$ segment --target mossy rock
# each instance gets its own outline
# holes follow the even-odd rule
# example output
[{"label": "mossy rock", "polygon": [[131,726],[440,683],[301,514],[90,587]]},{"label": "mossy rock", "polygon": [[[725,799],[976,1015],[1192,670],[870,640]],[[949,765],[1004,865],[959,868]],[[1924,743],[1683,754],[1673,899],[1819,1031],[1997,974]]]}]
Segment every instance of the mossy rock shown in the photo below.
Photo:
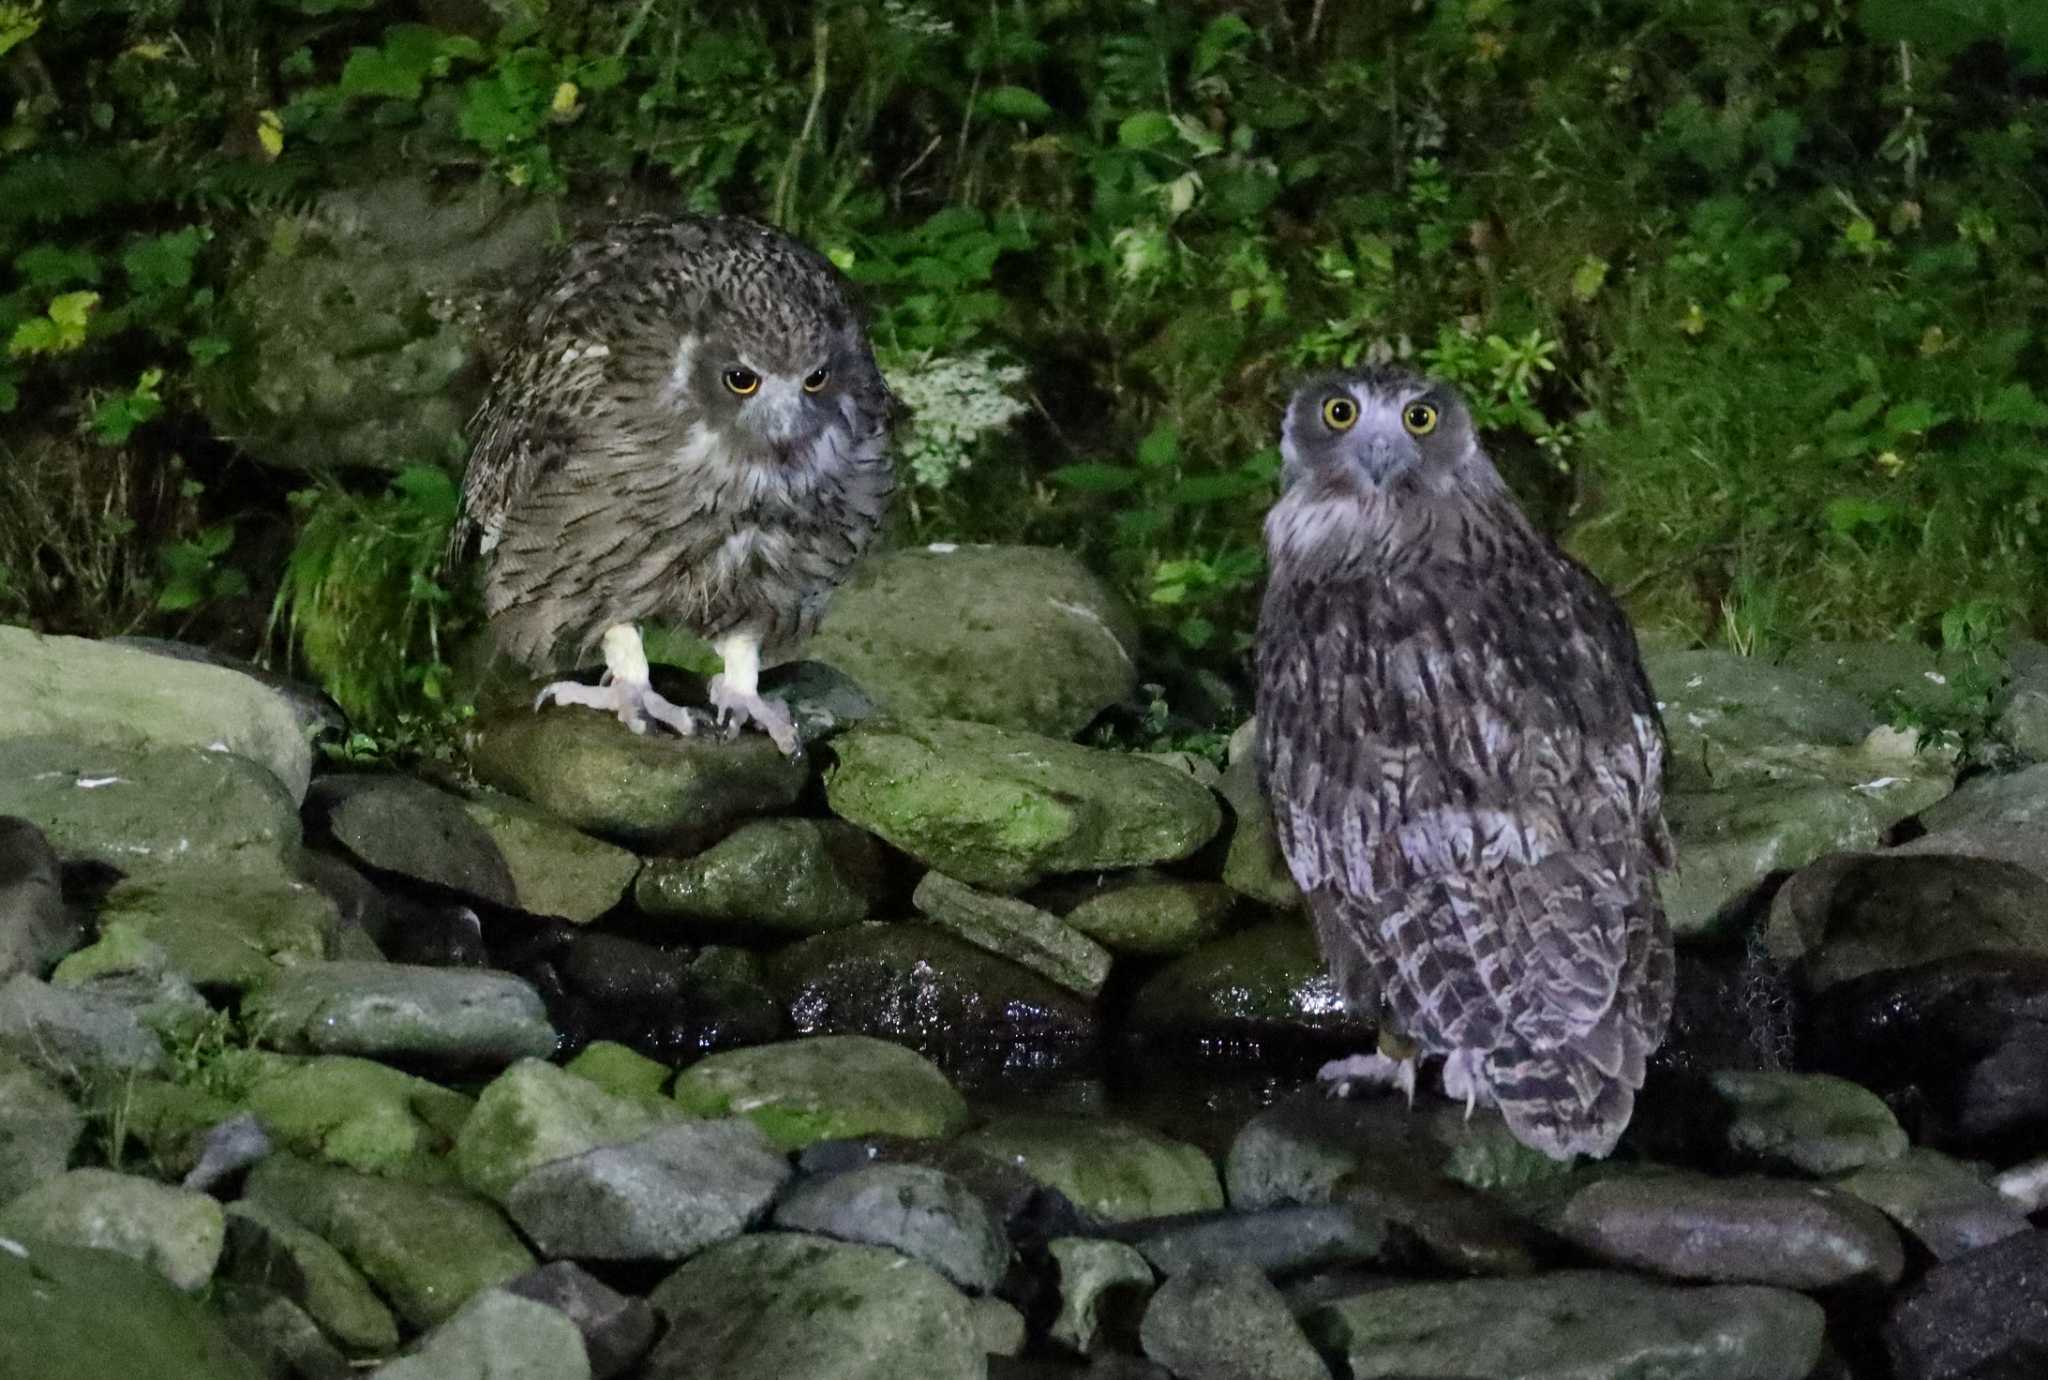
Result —
[{"label": "mossy rock", "polygon": [[817,1141],[877,1133],[929,1138],[954,1135],[968,1124],[966,1102],[934,1064],[904,1047],[861,1035],[815,1037],[712,1055],[682,1072],[672,1095],[687,1112],[701,1117],[747,1116],[779,1146],[794,1150]]},{"label": "mossy rock", "polygon": [[1099,1117],[1015,1114],[998,1117],[962,1138],[960,1143],[1015,1165],[1046,1186],[1058,1189],[1078,1206],[1104,1222],[1116,1222],[1184,1213],[1220,1210],[1225,1205],[1224,1192],[1215,1165],[1202,1150],[1131,1123]]}]

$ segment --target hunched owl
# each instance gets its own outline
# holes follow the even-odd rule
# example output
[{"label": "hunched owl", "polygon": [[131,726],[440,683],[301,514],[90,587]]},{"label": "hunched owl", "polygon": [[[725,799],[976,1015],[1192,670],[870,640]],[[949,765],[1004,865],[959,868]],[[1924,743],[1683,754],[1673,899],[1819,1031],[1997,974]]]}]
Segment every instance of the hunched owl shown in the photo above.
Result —
[{"label": "hunched owl", "polygon": [[712,643],[725,662],[710,694],[721,723],[758,723],[787,754],[799,749],[788,709],[758,695],[760,655],[806,636],[829,595],[876,536],[895,486],[887,447],[895,406],[839,274],[825,258],[776,230],[738,217],[650,216],[626,220],[569,247],[524,315],[472,425],[475,442],[451,548],[460,552],[474,536],[483,564],[484,603],[500,650],[538,670],[602,647],[607,671],[598,688],[560,680],[538,698],[607,709],[639,733],[653,719],[688,735],[703,717],[654,693],[637,624],[656,619],[684,626]]},{"label": "hunched owl", "polygon": [[1456,1098],[1496,1102],[1517,1139],[1555,1158],[1609,1154],[1627,1123],[1651,1053],[1663,1038],[1673,998],[1673,950],[1655,879],[1674,859],[1661,811],[1664,746],[1660,720],[1627,619],[1598,580],[1533,528],[1479,444],[1469,413],[1452,388],[1394,368],[1373,368],[1310,382],[1291,399],[1283,427],[1283,493],[1265,520],[1270,572],[1258,626],[1258,750],[1283,852],[1309,903],[1323,954],[1351,1010],[1381,1023],[1380,1053],[1326,1065],[1325,1085],[1374,1080],[1413,1090],[1417,1055],[1444,1055],[1444,1090]]}]

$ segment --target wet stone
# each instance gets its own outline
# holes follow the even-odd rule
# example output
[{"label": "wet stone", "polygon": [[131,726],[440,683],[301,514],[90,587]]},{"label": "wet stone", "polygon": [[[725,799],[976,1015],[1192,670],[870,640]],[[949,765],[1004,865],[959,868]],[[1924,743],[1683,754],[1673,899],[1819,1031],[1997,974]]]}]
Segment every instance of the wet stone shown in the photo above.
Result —
[{"label": "wet stone", "polygon": [[1109,884],[1092,890],[1062,916],[1067,925],[1117,953],[1168,957],[1187,953],[1222,934],[1237,903],[1236,893],[1223,884],[1141,876],[1138,880]]},{"label": "wet stone", "polygon": [[1128,1122],[1098,1117],[1090,1118],[1021,1113],[999,1116],[962,1138],[961,1143],[1016,1165],[1041,1183],[1064,1193],[1076,1206],[1100,1220],[1110,1222],[1221,1209],[1225,1202],[1214,1164],[1200,1149]]},{"label": "wet stone", "polygon": [[221,1273],[227,1278],[276,1291],[302,1309],[325,1333],[351,1355],[383,1355],[397,1348],[399,1336],[395,1319],[364,1278],[328,1241],[283,1214],[255,1202],[239,1201],[226,1208],[226,1251]]},{"label": "wet stone", "polygon": [[682,1260],[714,1242],[733,1237],[763,1215],[790,1171],[787,1161],[752,1121],[733,1119],[663,1125],[632,1140],[607,1144],[538,1166],[521,1177],[504,1198],[510,1216],[545,1257],[591,1260]]},{"label": "wet stone", "polygon": [[1048,873],[1100,871],[1187,858],[1218,832],[1221,810],[1212,792],[1173,768],[1142,758],[956,720],[919,720],[859,726],[836,741],[837,764],[826,780],[832,810],[931,867],[970,884],[1005,891],[1018,890]]},{"label": "wet stone", "polygon": [[485,719],[471,732],[471,763],[480,781],[528,801],[567,824],[598,836],[664,852],[699,847],[741,819],[788,809],[808,780],[808,766],[786,759],[765,735],[744,734],[734,740],[632,733],[610,715],[575,707],[555,707],[543,711],[513,710]]},{"label": "wet stone", "polygon": [[1107,951],[1054,916],[1024,901],[977,890],[934,870],[921,879],[913,898],[914,905],[936,925],[983,949],[1019,964],[1088,999],[1096,996],[1107,978],[1112,960]]},{"label": "wet stone", "polygon": [[774,819],[747,822],[707,850],[689,858],[653,860],[635,886],[635,900],[646,914],[677,922],[686,930],[735,930],[763,940],[814,934],[855,924],[869,917],[883,889],[885,864],[874,837],[838,820]]},{"label": "wet stone", "polygon": [[888,1247],[925,1263],[960,1288],[975,1292],[992,1291],[1002,1276],[1009,1254],[1009,1243],[997,1218],[970,1190],[937,1169],[911,1164],[875,1164],[800,1183],[775,1209],[774,1224],[781,1229],[809,1232],[855,1243]]},{"label": "wet stone", "polygon": [[758,975],[758,963],[724,963],[720,955],[746,953],[741,950],[710,950],[694,955],[602,932],[578,935],[559,971],[575,1002],[564,1008],[563,1021],[569,1034],[619,1041],[658,1059],[680,1062],[709,1052],[770,1042],[784,1035],[783,1008]]},{"label": "wet stone", "polygon": [[2007,1197],[1968,1167],[1935,1151],[1914,1147],[1898,1160],[1863,1168],[1837,1181],[1838,1187],[1877,1207],[1937,1259],[1948,1259],[2028,1230],[2025,1206]]},{"label": "wet stone", "polygon": [[198,1291],[211,1278],[224,1244],[224,1218],[219,1204],[206,1195],[169,1187],[153,1180],[97,1168],[81,1168],[41,1182],[0,1207],[0,1237],[27,1236],[69,1245],[110,1250],[155,1267],[175,1286],[188,1292]]},{"label": "wet stone", "polygon": [[536,1262],[491,1204],[462,1190],[379,1178],[321,1165],[289,1155],[275,1155],[251,1171],[244,1198],[305,1225],[336,1246],[411,1327],[429,1327],[448,1318],[475,1294],[525,1273]]},{"label": "wet stone", "polygon": [[1728,1144],[1736,1153],[1786,1165],[1811,1175],[1830,1175],[1898,1158],[1907,1149],[1907,1136],[1879,1096],[1845,1079],[1822,1074],[1725,1071],[1712,1076],[1713,1087],[1728,1105],[1733,1119],[1727,1130]]},{"label": "wet stone", "polygon": [[588,923],[619,905],[641,869],[640,859],[629,851],[572,828],[520,799],[486,792],[463,800],[462,809],[492,840],[509,875],[517,907],[534,914],[562,917],[574,923]]},{"label": "wet stone", "polygon": [[1940,1263],[1898,1295],[1883,1326],[1884,1343],[1898,1380],[2011,1380],[2039,1375],[2048,1352],[2048,1231],[2031,1230]]},{"label": "wet stone", "polygon": [[1328,1380],[1329,1371],[1301,1331],[1278,1292],[1256,1266],[1241,1262],[1203,1262],[1168,1279],[1153,1295],[1143,1317],[1140,1335],[1145,1354],[1186,1380]]},{"label": "wet stone", "polygon": [[1350,1016],[1318,952],[1312,931],[1304,921],[1284,920],[1257,925],[1213,941],[1170,963],[1141,987],[1133,1001],[1129,1018],[1131,1029],[1147,1040],[1169,1045],[1199,1041],[1250,1041],[1300,1039],[1322,1044],[1370,1047],[1374,1028]]},{"label": "wet stone", "polygon": [[2048,1137],[2048,1082],[2040,1074],[2048,1064],[2048,956],[1977,954],[1944,959],[1903,969],[1874,972],[1836,985],[1815,1002],[1811,1025],[1815,1064],[1869,1083],[1912,1112],[1916,1138],[1932,1146],[2010,1159],[2036,1152]]},{"label": "wet stone", "polygon": [[1074,994],[1021,967],[926,925],[867,925],[806,940],[779,951],[769,963],[769,985],[788,1012],[793,1026],[803,1034],[859,1034],[886,1038],[914,1046],[934,1058],[972,1062],[979,1056],[999,1068],[1021,1049],[1030,1049],[1036,1063],[1053,1065],[1090,1056],[1100,1027],[1093,1008]]},{"label": "wet stone", "polygon": [[1906,1259],[1896,1232],[1882,1214],[1848,1193],[1820,1185],[1751,1177],[1715,1179],[1679,1173],[1608,1178],[1579,1190],[1546,1224],[1606,1264],[1635,1268],[1681,1280],[1774,1285],[1800,1291],[1844,1286],[1889,1287],[1902,1275]]},{"label": "wet stone", "polygon": [[987,1368],[967,1299],[928,1267],[894,1252],[799,1234],[774,1232],[749,1235],[712,1247],[681,1266],[655,1289],[650,1300],[670,1324],[643,1369],[647,1380],[689,1380],[708,1375],[735,1380],[978,1380]]},{"label": "wet stone", "polygon": [[744,1115],[761,1127],[778,1147],[796,1149],[819,1140],[882,1132],[915,1137],[946,1137],[962,1130],[969,1120],[965,1102],[939,1069],[916,1053],[895,1044],[859,1036],[822,1036],[712,1055],[678,1076],[672,1096],[690,1114],[705,1117]]},{"label": "wet stone", "polygon": [[1318,1306],[1302,1322],[1324,1353],[1339,1357],[1353,1380],[1407,1380],[1512,1375],[1521,1380],[1621,1380],[1654,1375],[1660,1380],[1805,1380],[1821,1357],[1825,1317],[1818,1305],[1793,1292],[1756,1286],[1689,1287],[1651,1283],[1619,1273],[1568,1271],[1527,1279],[1396,1285]]},{"label": "wet stone", "polygon": [[862,562],[833,598],[807,655],[839,667],[859,683],[893,716],[968,720],[1065,738],[1080,732],[1103,708],[1132,698],[1136,685],[1137,626],[1127,602],[1069,552],[1046,547],[944,544],[891,551]]},{"label": "wet stone", "polygon": [[1124,1347],[1134,1343],[1144,1309],[1154,1287],[1153,1271],[1140,1253],[1124,1242],[1082,1237],[1070,1237],[1051,1240],[1046,1246],[1057,1273],[1059,1306],[1050,1330],[1052,1339],[1071,1351],[1088,1354],[1109,1346]]},{"label": "wet stone", "polygon": [[609,1380],[627,1370],[645,1354],[658,1328],[655,1312],[645,1299],[623,1295],[572,1262],[560,1261],[544,1265],[501,1286],[506,1292],[547,1305],[568,1317],[582,1334],[593,1380]]},{"label": "wet stone", "polygon": [[426,1335],[412,1352],[372,1372],[373,1380],[590,1380],[592,1373],[580,1331],[572,1320],[553,1307],[496,1287],[482,1292]]},{"label": "wet stone", "polygon": [[146,1377],[150,1380],[260,1380],[261,1373],[231,1341],[215,1313],[170,1284],[157,1270],[115,1252],[69,1246],[47,1241],[20,1242],[0,1237],[0,1318],[0,1375],[35,1380],[105,1380],[109,1377]]},{"label": "wet stone", "polygon": [[502,1203],[522,1179],[543,1165],[583,1154],[604,1145],[628,1142],[686,1115],[666,1101],[616,1095],[587,1078],[536,1058],[517,1061],[482,1090],[470,1115],[463,1121],[455,1145],[455,1160],[465,1184],[482,1195]]},{"label": "wet stone", "polygon": [[303,965],[278,976],[250,996],[243,1009],[268,1044],[283,1051],[423,1060],[446,1066],[501,1066],[520,1058],[552,1054],[557,1038],[536,991],[525,981],[502,973],[382,963],[333,962]]},{"label": "wet stone", "polygon": [[1201,1266],[1241,1261],[1276,1276],[1375,1260],[1388,1245],[1388,1227],[1381,1215],[1350,1203],[1292,1205],[1192,1219],[1183,1217],[1141,1224],[1126,1237],[1161,1275],[1171,1277]]},{"label": "wet stone", "polygon": [[462,801],[421,781],[393,773],[324,776],[313,784],[306,800],[306,814],[366,866],[458,891],[507,907],[519,905],[509,868],[488,831],[471,818]]}]

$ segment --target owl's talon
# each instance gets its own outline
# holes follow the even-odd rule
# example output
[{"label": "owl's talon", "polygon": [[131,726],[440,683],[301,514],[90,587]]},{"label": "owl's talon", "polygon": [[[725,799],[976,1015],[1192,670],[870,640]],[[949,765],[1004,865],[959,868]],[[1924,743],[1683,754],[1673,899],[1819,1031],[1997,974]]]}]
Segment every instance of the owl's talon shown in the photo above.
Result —
[{"label": "owl's talon", "polygon": [[1462,1050],[1447,1056],[1441,1076],[1443,1090],[1448,1099],[1465,1101],[1465,1118],[1468,1122],[1479,1105],[1494,1106],[1496,1100],[1482,1070],[1485,1053],[1471,1050]]},{"label": "owl's talon", "polygon": [[612,713],[634,734],[645,734],[650,720],[662,723],[681,736],[692,736],[699,727],[703,716],[695,711],[674,704],[655,692],[648,683],[608,675],[595,687],[572,681],[557,681],[544,686],[536,696],[534,707],[537,711],[550,702],[587,707]]},{"label": "owl's talon", "polygon": [[713,676],[710,686],[710,699],[718,714],[718,722],[727,728],[727,738],[736,737],[744,725],[750,722],[761,727],[784,755],[793,759],[802,756],[802,745],[792,716],[786,704],[765,699],[757,693],[735,688],[725,675]]},{"label": "owl's talon", "polygon": [[1327,1062],[1318,1069],[1317,1080],[1332,1097],[1348,1097],[1354,1089],[1396,1089],[1404,1093],[1409,1106],[1413,1106],[1417,1062],[1414,1058],[1394,1059],[1380,1052]]}]

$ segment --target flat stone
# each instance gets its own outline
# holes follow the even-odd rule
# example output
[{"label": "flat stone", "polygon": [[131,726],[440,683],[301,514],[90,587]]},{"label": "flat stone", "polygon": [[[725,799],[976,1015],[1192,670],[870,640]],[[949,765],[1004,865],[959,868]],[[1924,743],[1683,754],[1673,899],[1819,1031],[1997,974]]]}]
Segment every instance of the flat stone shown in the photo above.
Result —
[{"label": "flat stone", "polygon": [[806,654],[844,669],[892,716],[968,720],[1064,738],[1077,734],[1104,708],[1133,698],[1136,686],[1137,624],[1127,603],[1069,552],[1040,547],[947,544],[895,550],[864,560],[834,596]]},{"label": "flat stone", "polygon": [[225,1228],[221,1206],[207,1195],[169,1187],[147,1178],[84,1167],[41,1182],[0,1207],[0,1237],[32,1237],[74,1246],[111,1250],[154,1267],[175,1287],[195,1293],[209,1281],[222,1252]]},{"label": "flat stone", "polygon": [[1214,1163],[1200,1149],[1131,1123],[1108,1118],[1025,1114],[1000,1115],[962,1138],[961,1143],[1018,1166],[1042,1184],[1059,1189],[1081,1209],[1106,1222],[1221,1209],[1225,1201]]},{"label": "flat stone", "polygon": [[2048,1355],[2048,1231],[2030,1230],[1942,1262],[1896,1297],[1883,1327],[1883,1339],[1897,1380],[2015,1380],[2040,1374],[2043,1357]]},{"label": "flat stone", "polygon": [[1218,832],[1221,808],[1211,791],[1171,768],[1144,758],[953,720],[915,720],[860,725],[835,741],[838,763],[826,780],[832,810],[929,866],[970,884],[1014,892],[1047,873],[1100,871],[1187,858]]},{"label": "flat stone", "polygon": [[1141,1224],[1127,1238],[1161,1275],[1172,1277],[1198,1267],[1238,1262],[1253,1266],[1267,1275],[1288,1275],[1335,1266],[1359,1264],[1379,1258],[1388,1246],[1388,1223],[1382,1215],[1354,1203],[1335,1202],[1318,1204],[1295,1204],[1202,1217],[1177,1217]]},{"label": "flat stone", "polygon": [[814,1233],[853,1243],[888,1247],[925,1263],[960,1288],[975,1292],[990,1292],[1001,1279],[1009,1258],[1009,1243],[1000,1222],[975,1194],[941,1171],[917,1164],[874,1164],[801,1183],[775,1208],[774,1224],[781,1229]]},{"label": "flat stone", "polygon": [[1712,1075],[1713,1087],[1727,1102],[1732,1118],[1726,1133],[1729,1147],[1739,1153],[1789,1165],[1811,1175],[1829,1175],[1896,1159],[1906,1151],[1909,1141],[1891,1112],[1877,1095],[1847,1080],[1823,1074],[1725,1071]]},{"label": "flat stone", "polygon": [[1353,1380],[1416,1380],[1509,1374],[1521,1380],[1621,1380],[1650,1375],[1662,1380],[1804,1380],[1820,1360],[1825,1319],[1819,1306],[1793,1292],[1754,1286],[1688,1287],[1650,1283],[1617,1272],[1565,1271],[1534,1278],[1397,1285],[1319,1306],[1302,1321],[1323,1352],[1339,1357]]},{"label": "flat stone", "polygon": [[[1918,819],[1929,835],[1980,837],[1994,832],[2004,834],[2024,846],[2033,838],[2048,832],[2048,764],[2040,764],[2002,775],[1981,775],[1959,785],[1950,795],[1923,811]],[[2036,866],[2046,865],[2038,852],[2030,849],[2028,857]]]},{"label": "flat stone", "polygon": [[1049,1331],[1053,1340],[1073,1351],[1087,1355],[1114,1344],[1135,1342],[1143,1311],[1154,1289],[1153,1271],[1139,1252],[1121,1241],[1066,1236],[1046,1243],[1057,1273],[1059,1309]]},{"label": "flat stone", "polygon": [[616,907],[632,886],[641,869],[641,860],[629,851],[568,826],[538,808],[511,796],[484,793],[462,800],[462,810],[493,842],[511,882],[515,905],[529,913],[561,917],[577,924],[588,923]]},{"label": "flat stone", "polygon": [[665,852],[699,847],[744,818],[787,810],[808,780],[808,766],[786,759],[765,735],[750,733],[729,741],[702,735],[687,738],[655,733],[634,735],[611,715],[571,706],[540,711],[514,710],[481,721],[469,734],[470,763],[480,781],[526,800],[570,826],[598,836]]},{"label": "flat stone", "polygon": [[414,1351],[372,1372],[373,1380],[589,1380],[592,1374],[580,1330],[566,1315],[547,1305],[496,1287],[477,1294],[454,1315],[427,1334]]},{"label": "flat stone", "polygon": [[[84,747],[144,752],[161,749],[194,750],[233,756],[261,766],[295,806],[306,792],[312,765],[311,745],[290,704],[272,688],[235,671],[201,662],[167,658],[112,643],[73,637],[42,635],[21,627],[0,626],[0,739],[64,739]],[[16,812],[0,803],[0,813]]]},{"label": "flat stone", "polygon": [[1635,1268],[1681,1280],[1774,1285],[1795,1290],[1818,1290],[1853,1284],[1888,1288],[1902,1276],[1906,1259],[1897,1234],[1883,1215],[1847,1192],[1819,1185],[1751,1177],[1720,1179],[1684,1174],[1652,1174],[1604,1179],[1577,1191],[1546,1224],[1607,1264]]},{"label": "flat stone", "polygon": [[1109,951],[1048,913],[1024,901],[980,891],[933,870],[920,881],[912,901],[936,926],[1042,975],[1061,986],[1091,998],[1099,992],[1113,963]]},{"label": "flat stone", "polygon": [[289,1377],[293,1380],[354,1380],[355,1372],[347,1357],[323,1334],[315,1321],[290,1298],[262,1286],[222,1280],[210,1295],[233,1342],[268,1375]]},{"label": "flat stone", "polygon": [[119,1376],[147,1377],[151,1380],[262,1380],[263,1375],[231,1341],[216,1314],[170,1284],[157,1270],[116,1252],[42,1241],[22,1242],[0,1235],[0,1316],[8,1320],[0,1330],[0,1374],[15,1380],[103,1380]]},{"label": "flat stone", "polygon": [[27,819],[0,815],[0,983],[20,973],[40,978],[82,941],[82,927],[64,906],[58,857],[39,828]]},{"label": "flat stone", "polygon": [[1815,991],[1880,969],[1905,967],[1967,953],[1994,952],[2048,954],[2048,875],[2014,863],[1955,855],[1833,854],[1807,866],[1786,881],[1773,898],[1767,937],[1774,956],[1785,962],[1800,961],[1807,985]]},{"label": "flat stone", "polygon": [[[0,813],[33,820],[62,858],[100,862],[132,875],[166,869],[195,869],[210,875],[244,872],[275,874],[301,843],[297,803],[305,782],[294,791],[259,763],[227,751],[197,746],[125,747],[64,739],[0,736]],[[152,674],[165,663],[142,657]],[[0,628],[0,636],[20,630]]]},{"label": "flat stone", "polygon": [[540,1267],[504,1285],[504,1291],[551,1306],[574,1322],[582,1335],[593,1380],[609,1380],[627,1370],[644,1355],[654,1339],[658,1323],[654,1309],[645,1299],[621,1294],[573,1263],[561,1260]]},{"label": "flat stone", "polygon": [[376,1061],[333,1055],[306,1060],[258,1055],[247,1064],[240,1104],[254,1115],[277,1148],[346,1168],[385,1177],[444,1182],[455,1177],[445,1158],[457,1131],[471,1115],[472,1099]]},{"label": "flat stone", "polygon": [[773,1148],[759,1126],[742,1118],[662,1125],[632,1140],[608,1144],[542,1164],[521,1177],[506,1196],[507,1211],[544,1257],[592,1260],[681,1260],[718,1241],[733,1237],[764,1215],[790,1171],[786,1156]]},{"label": "flat stone", "polygon": [[950,1063],[984,1063],[996,1068],[1028,1049],[1036,1065],[1048,1066],[1092,1057],[1100,1021],[1090,1004],[1039,975],[931,927],[918,924],[872,924],[814,937],[780,950],[769,963],[769,984],[800,1034],[865,1034],[906,1044]]},{"label": "flat stone", "polygon": [[355,1356],[386,1355],[399,1345],[396,1320],[365,1279],[330,1242],[276,1210],[248,1200],[230,1204],[226,1210],[226,1252],[221,1272],[226,1278],[275,1290],[293,1302],[348,1354]]},{"label": "flat stone", "polygon": [[424,1329],[449,1318],[473,1295],[525,1273],[536,1262],[490,1203],[461,1190],[367,1176],[280,1153],[253,1169],[245,1187],[244,1199],[298,1221],[329,1241],[365,1276],[408,1325]]},{"label": "flat stone", "polygon": [[656,1287],[650,1299],[670,1325],[644,1367],[645,1380],[690,1380],[707,1375],[734,1380],[979,1380],[987,1369],[967,1299],[927,1266],[891,1251],[799,1234],[759,1233],[722,1243],[691,1259]]},{"label": "flat stone", "polygon": [[391,772],[324,776],[309,790],[305,813],[362,864],[510,907],[519,903],[506,861],[488,832],[471,817],[460,799],[417,779]]},{"label": "flat stone", "polygon": [[1878,724],[1874,711],[1857,696],[1835,687],[1810,671],[1722,650],[1651,651],[1643,660],[1679,758],[1689,745],[1699,757],[1701,741],[1734,747],[1767,747],[1790,743],[1848,747],[1861,743]]},{"label": "flat stone", "polygon": [[61,1077],[72,1077],[82,1070],[101,1070],[117,1074],[153,1072],[164,1063],[164,1052],[156,1036],[145,1029],[133,1011],[113,998],[59,988],[22,974],[0,985],[0,1053],[11,1054],[28,1065]]},{"label": "flat stone", "polygon": [[908,1048],[864,1036],[820,1036],[712,1055],[680,1073],[671,1095],[687,1112],[700,1117],[746,1116],[756,1122],[777,1146],[793,1150],[816,1141],[880,1132],[917,1137],[949,1137],[964,1128],[969,1120],[965,1102],[938,1068]]},{"label": "flat stone", "polygon": [[279,975],[246,998],[243,1009],[266,1044],[283,1051],[421,1060],[447,1066],[502,1066],[523,1057],[543,1057],[553,1052],[557,1037],[537,992],[525,980],[503,973],[383,963],[333,962],[305,964]]},{"label": "flat stone", "polygon": [[98,914],[102,928],[121,923],[164,950],[168,969],[199,987],[242,993],[298,966],[328,959],[339,930],[338,912],[322,891],[282,870],[213,875],[199,869],[151,869],[117,882],[101,901]]},{"label": "flat stone", "polygon": [[0,1053],[0,1206],[34,1186],[62,1175],[85,1130],[85,1117],[79,1108],[51,1081],[11,1055]]},{"label": "flat stone", "polygon": [[1935,1151],[1915,1147],[1895,1161],[1861,1168],[1837,1181],[1838,1187],[1881,1210],[1938,1260],[1946,1260],[2029,1229],[2026,1206],[2011,1200],[1970,1168]]},{"label": "flat stone", "polygon": [[1166,1045],[1187,1045],[1202,1041],[1254,1042],[1292,1039],[1367,1047],[1373,1042],[1374,1028],[1349,1014],[1304,918],[1258,924],[1207,943],[1168,964],[1141,986],[1130,1007],[1129,1027],[1150,1042]]},{"label": "flat stone", "polygon": [[1066,911],[1063,918],[1067,925],[1117,953],[1169,957],[1186,953],[1223,933],[1237,904],[1237,894],[1224,884],[1142,876],[1138,880],[1103,885]]},{"label": "flat stone", "polygon": [[855,924],[869,917],[883,890],[884,868],[880,849],[871,835],[838,820],[772,819],[747,822],[704,852],[688,858],[653,860],[635,887],[635,900],[643,912],[693,929],[714,926],[736,929],[767,940],[790,935],[810,935]]},{"label": "flat stone", "polygon": [[506,1203],[516,1185],[536,1169],[605,1146],[633,1141],[663,1125],[682,1120],[687,1113],[666,1100],[619,1095],[582,1076],[539,1059],[523,1059],[512,1065],[482,1090],[469,1117],[463,1122],[453,1152],[464,1183],[483,1196]]},{"label": "flat stone", "polygon": [[1256,1266],[1242,1262],[1203,1262],[1168,1279],[1153,1295],[1142,1319],[1140,1338],[1146,1354],[1186,1380],[1328,1380],[1329,1371],[1295,1321],[1279,1293]]}]

